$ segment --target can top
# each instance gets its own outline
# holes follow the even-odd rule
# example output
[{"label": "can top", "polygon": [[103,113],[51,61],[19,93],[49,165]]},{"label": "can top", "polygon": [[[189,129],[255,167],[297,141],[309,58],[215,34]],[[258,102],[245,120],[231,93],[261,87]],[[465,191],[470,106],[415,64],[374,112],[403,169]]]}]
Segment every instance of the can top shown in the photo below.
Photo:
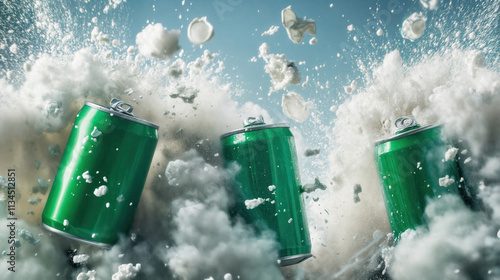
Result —
[{"label": "can top", "polygon": [[220,138],[221,139],[225,138],[229,136],[245,132],[260,130],[271,128],[282,127],[290,127],[289,124],[282,123],[274,124],[270,124],[266,125],[265,123],[262,115],[260,115],[256,117],[249,117],[244,120],[243,125],[244,123],[244,128],[242,128],[230,131],[221,135]]},{"label": "can top", "polygon": [[434,127],[440,126],[440,124],[436,124],[423,127],[419,125],[414,117],[412,115],[400,118],[395,121],[395,125],[397,129],[395,134],[395,136],[386,139],[380,140],[375,142],[375,147],[386,142],[406,137]]},{"label": "can top", "polygon": [[395,135],[414,129],[419,128],[420,126],[417,122],[414,116],[410,115],[411,116],[402,117],[398,119],[395,121],[396,131]]},{"label": "can top", "polygon": [[[155,124],[139,118],[135,117],[132,112],[133,106],[125,102],[115,98],[112,98],[110,102],[110,107],[103,106],[89,101],[85,101],[85,105],[89,106],[98,110],[111,114],[115,116],[135,122],[151,127],[155,129],[159,129],[159,126]],[[123,105],[127,106],[127,108],[124,108]]]}]

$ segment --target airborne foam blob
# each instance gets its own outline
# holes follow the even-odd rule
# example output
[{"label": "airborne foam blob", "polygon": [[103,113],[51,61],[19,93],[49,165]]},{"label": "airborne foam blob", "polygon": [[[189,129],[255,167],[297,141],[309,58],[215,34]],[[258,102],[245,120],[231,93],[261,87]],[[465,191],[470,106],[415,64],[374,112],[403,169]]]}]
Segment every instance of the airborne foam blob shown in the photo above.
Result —
[{"label": "airborne foam blob", "polygon": [[141,268],[141,264],[137,263],[135,266],[131,263],[127,264],[123,264],[118,267],[118,271],[114,274],[112,276],[112,280],[129,280],[134,279]]},{"label": "airborne foam blob", "polygon": [[450,148],[445,152],[445,156],[444,160],[446,161],[450,160],[454,160],[456,155],[457,154],[459,149],[454,147],[451,148]]},{"label": "airborne foam blob", "polygon": [[101,186],[100,187],[95,189],[93,193],[94,193],[95,196],[100,197],[106,194],[108,189],[107,190],[107,186],[103,185]]},{"label": "airborne foam blob", "polygon": [[273,35],[278,31],[279,27],[280,26],[271,26],[268,30],[262,33],[261,36],[271,36]]},{"label": "airborne foam blob", "polygon": [[288,61],[286,55],[282,54],[269,54],[269,47],[267,43],[263,43],[259,48],[259,57],[262,57],[266,64],[264,67],[266,73],[270,74],[272,85],[270,89],[269,94],[270,94],[281,89],[286,89],[288,85],[293,84],[300,84],[301,80],[301,74],[294,62]]},{"label": "airborne foam blob", "polygon": [[420,0],[420,2],[424,8],[431,10],[437,10],[438,5],[439,1],[440,0]]},{"label": "airborne foam blob", "polygon": [[247,209],[253,209],[257,207],[265,202],[265,199],[259,197],[259,198],[249,200],[245,200],[245,205]]},{"label": "airborne foam blob", "polygon": [[203,44],[209,41],[213,38],[214,34],[214,29],[211,23],[207,21],[207,17],[200,18],[194,18],[191,22],[188,27],[188,39],[194,44]]},{"label": "airborne foam blob", "polygon": [[302,19],[297,17],[295,13],[291,10],[291,6],[286,7],[288,8],[283,9],[281,14],[282,16],[282,23],[287,31],[288,36],[292,42],[299,44],[304,37],[306,32],[312,35],[316,35],[316,25],[314,20],[308,19]]},{"label": "airborne foam blob", "polygon": [[295,121],[300,123],[305,122],[309,115],[309,110],[312,106],[312,101],[305,102],[301,95],[295,92],[291,91],[282,96],[282,109],[284,114]]},{"label": "airborne foam blob", "polygon": [[402,25],[401,32],[402,37],[409,40],[413,41],[421,37],[424,33],[426,26],[426,17],[424,17],[422,13],[414,13],[404,21]]},{"label": "airborne foam blob", "polygon": [[150,24],[137,34],[136,38],[136,42],[139,48],[139,52],[143,55],[147,57],[153,58],[157,58],[163,60],[168,60],[173,57],[174,54],[182,48],[178,45],[180,34],[180,30],[174,30],[168,31],[160,22],[155,24]]}]

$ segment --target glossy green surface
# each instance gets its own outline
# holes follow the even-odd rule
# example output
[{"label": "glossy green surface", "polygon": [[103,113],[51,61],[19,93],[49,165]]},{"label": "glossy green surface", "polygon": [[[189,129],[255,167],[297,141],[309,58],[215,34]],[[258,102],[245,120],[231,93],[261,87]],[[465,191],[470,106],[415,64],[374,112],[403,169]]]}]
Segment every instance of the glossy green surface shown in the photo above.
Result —
[{"label": "glossy green surface", "polygon": [[[411,133],[406,136],[379,144],[375,146],[375,160],[381,180],[383,195],[391,227],[397,240],[406,229],[413,229],[426,223],[424,213],[428,198],[439,199],[442,195],[450,193],[459,194],[464,187],[460,181],[459,169],[456,160],[444,161],[446,151],[452,146],[441,137],[441,126],[435,126],[428,128],[423,128],[416,133]],[[454,183],[446,187],[439,185],[439,179],[447,175],[453,179]]]},{"label": "glossy green surface", "polygon": [[[274,231],[281,246],[279,253],[280,258],[310,253],[311,246],[307,222],[303,204],[303,199],[300,194],[301,185],[294,140],[293,136],[288,127],[274,127],[238,133],[221,139],[224,159],[227,165],[236,162],[241,168],[235,178],[234,190],[236,198],[235,214],[242,216],[247,222],[253,224],[260,230],[268,228]],[[261,198],[266,201],[253,209],[247,209],[244,201]],[[276,186],[274,190],[270,190],[269,186]]]},{"label": "glossy green surface", "polygon": [[[45,225],[76,237],[97,243],[114,244],[118,239],[119,233],[127,233],[132,224],[157,142],[157,130],[151,127],[118,117],[85,105],[78,114],[71,132],[55,178],[42,215],[42,221]],[[95,189],[103,185],[107,187],[107,192],[99,197],[94,194]],[[86,171],[92,177],[91,182],[87,182],[83,175]],[[68,225],[64,226],[64,220],[68,220]]]}]

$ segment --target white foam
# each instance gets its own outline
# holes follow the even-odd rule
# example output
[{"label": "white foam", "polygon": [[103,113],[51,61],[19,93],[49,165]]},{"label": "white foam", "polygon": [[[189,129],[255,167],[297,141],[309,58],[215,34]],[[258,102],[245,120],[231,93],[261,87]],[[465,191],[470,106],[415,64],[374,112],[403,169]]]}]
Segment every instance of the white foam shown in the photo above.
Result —
[{"label": "white foam", "polygon": [[350,32],[354,30],[354,26],[355,25],[351,24],[347,26],[347,30]]},{"label": "white foam", "polygon": [[259,48],[259,57],[263,58],[266,63],[264,67],[266,73],[270,75],[272,86],[270,87],[269,94],[282,89],[286,89],[289,85],[294,84],[300,84],[301,80],[301,74],[294,62],[290,62],[284,54],[269,54],[269,47],[267,43],[263,43]]},{"label": "white foam", "polygon": [[89,171],[85,171],[82,175],[83,179],[87,182],[85,183],[92,183],[92,177],[89,173]]},{"label": "white foam", "polygon": [[293,91],[290,91],[282,96],[282,109],[284,114],[295,121],[301,123],[306,121],[309,115],[309,110],[313,107],[313,103],[311,101],[305,102],[301,95]]},{"label": "white foam", "polygon": [[403,22],[401,30],[401,34],[403,38],[408,39],[412,41],[414,41],[419,38],[423,35],[426,27],[426,22],[427,18],[421,13],[414,13],[410,16]]},{"label": "white foam", "polygon": [[315,45],[317,43],[317,39],[318,38],[314,37],[310,39],[309,42],[310,45]]},{"label": "white foam", "polygon": [[275,34],[279,29],[279,26],[271,26],[268,30],[262,33],[261,36],[271,36]]},{"label": "white foam", "polygon": [[100,137],[98,136],[102,135],[102,132],[97,129],[98,128],[94,126],[94,128],[92,132],[91,131],[91,136],[95,138]]},{"label": "white foam", "polygon": [[286,7],[288,8],[283,9],[281,14],[282,18],[282,23],[286,30],[289,38],[292,42],[299,44],[304,37],[306,32],[312,35],[316,35],[316,25],[314,21],[310,19],[302,19],[297,17],[295,13],[291,10],[291,6]]},{"label": "white foam", "polygon": [[439,1],[440,0],[420,0],[420,2],[424,8],[431,10],[437,10],[438,5]]},{"label": "white foam", "polygon": [[63,226],[68,226],[69,225],[69,221],[66,219],[64,219],[63,224]]},{"label": "white foam", "polygon": [[450,148],[445,152],[445,161],[452,160],[454,160],[459,149],[454,147]]},{"label": "white foam", "polygon": [[76,263],[80,263],[87,262],[90,256],[86,254],[79,254],[74,256],[73,257],[73,263],[78,264]]},{"label": "white foam", "polygon": [[84,272],[80,272],[77,276],[76,280],[98,280],[96,271],[94,270],[89,270],[91,271]]},{"label": "white foam", "polygon": [[104,34],[104,33],[100,31],[98,27],[94,27],[91,33],[91,39],[94,41],[100,42],[101,43],[108,44],[110,43],[110,39],[108,34]]},{"label": "white foam", "polygon": [[143,30],[136,35],[136,41],[140,54],[141,54],[147,57],[160,59],[163,60],[168,60],[172,58],[174,54],[182,48],[178,45],[180,34],[180,30],[173,30],[169,31],[160,23],[147,25]]},{"label": "white foam", "polygon": [[201,18],[194,18],[189,25],[187,33],[188,35],[188,39],[194,44],[203,44],[209,41],[213,38],[214,34],[214,29],[211,23],[207,21],[207,17],[203,17]]},{"label": "white foam", "polygon": [[376,31],[376,35],[378,36],[382,36],[384,33],[384,31],[380,28]]},{"label": "white foam", "polygon": [[95,196],[100,197],[106,194],[108,189],[107,190],[107,186],[103,185],[101,186],[100,187],[95,189],[93,193],[94,193]]},{"label": "white foam", "polygon": [[114,274],[112,276],[112,280],[130,280],[135,278],[137,274],[141,269],[141,264],[137,263],[135,266],[131,263],[127,264],[123,264],[118,267],[118,271]]},{"label": "white foam", "polygon": [[449,175],[444,176],[446,177],[439,178],[439,186],[447,187],[454,183],[455,181],[454,179],[449,177]]},{"label": "white foam", "polygon": [[265,199],[261,198],[257,198],[255,199],[245,200],[245,202],[244,202],[247,209],[253,209],[259,206],[265,202]]},{"label": "white foam", "polygon": [[309,80],[309,76],[306,76],[306,80],[303,82],[301,86],[305,88],[306,87],[307,87]]},{"label": "white foam", "polygon": [[271,185],[268,187],[269,191],[273,192],[271,191],[273,191],[277,188],[276,187],[275,185]]},{"label": "white foam", "polygon": [[18,45],[14,43],[15,44],[12,44],[9,48],[10,52],[14,54],[17,54],[19,49]]},{"label": "white foam", "polygon": [[126,2],[126,0],[110,0],[110,3],[115,10],[118,6],[119,5],[123,2]]}]

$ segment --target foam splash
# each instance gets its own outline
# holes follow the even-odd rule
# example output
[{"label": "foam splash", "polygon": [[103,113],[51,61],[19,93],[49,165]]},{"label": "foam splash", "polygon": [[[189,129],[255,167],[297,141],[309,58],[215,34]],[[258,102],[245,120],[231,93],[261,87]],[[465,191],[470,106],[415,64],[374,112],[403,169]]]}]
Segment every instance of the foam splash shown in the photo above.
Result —
[{"label": "foam splash", "polygon": [[[378,181],[373,160],[373,142],[395,135],[395,128],[391,125],[399,116],[414,115],[423,126],[439,122],[444,123],[449,137],[458,137],[468,144],[468,152],[481,159],[482,165],[469,170],[484,179],[489,178],[488,183],[473,180],[471,187],[478,189],[480,196],[494,214],[490,215],[480,212],[473,212],[452,198],[440,197],[426,214],[437,222],[431,222],[429,229],[395,247],[391,258],[386,258],[387,272],[393,279],[434,278],[445,279],[452,275],[442,269],[442,265],[462,271],[457,275],[471,275],[468,268],[472,262],[481,268],[480,275],[491,270],[490,278],[497,274],[491,266],[493,260],[499,259],[490,254],[496,249],[484,251],[476,241],[490,239],[492,248],[497,248],[499,240],[490,238],[499,226],[495,218],[500,212],[496,206],[500,198],[497,172],[500,165],[493,159],[498,157],[499,131],[493,121],[500,113],[492,108],[500,101],[499,73],[480,64],[471,68],[475,63],[476,51],[455,50],[434,55],[411,66],[406,65],[399,52],[394,51],[386,55],[382,64],[374,68],[369,86],[358,90],[357,94],[337,108],[337,119],[332,131],[335,141],[331,145],[335,147],[330,156],[334,187],[326,189],[323,198],[328,198],[329,204],[309,208],[314,225],[323,229],[312,232],[313,242],[313,253],[320,263],[342,263],[342,255],[353,255],[374,239],[371,234],[376,231],[389,232],[384,206],[381,202],[379,185],[373,183]],[[353,235],[364,240],[349,247],[336,246],[337,255],[330,255],[321,244],[331,243],[340,244],[342,239],[351,239]],[[373,202],[362,200],[357,203],[344,201],[340,198],[352,195],[352,187],[355,183],[363,186],[363,194]],[[462,242],[471,242],[467,250],[457,251],[458,259],[452,258],[449,251],[439,252],[443,245],[461,246]],[[348,268],[332,267],[330,273],[341,270],[343,279],[362,273],[355,265]],[[375,269],[381,264],[380,260],[365,258],[363,265]],[[306,267],[319,274],[324,266],[306,262]],[[328,219],[328,225],[324,223],[326,210],[336,215]],[[441,185],[446,185],[448,181],[459,179],[445,177]],[[467,222],[478,217],[473,228]],[[449,241],[443,242],[447,233],[453,236]],[[369,250],[376,257],[377,246]],[[368,223],[366,227],[358,226],[363,220]],[[357,220],[356,225],[344,221]],[[456,233],[460,223],[464,229]],[[328,227],[331,222],[336,227]],[[458,209],[458,215],[452,209]],[[342,232],[336,231],[341,226]],[[458,217],[465,216],[462,221]]]}]

